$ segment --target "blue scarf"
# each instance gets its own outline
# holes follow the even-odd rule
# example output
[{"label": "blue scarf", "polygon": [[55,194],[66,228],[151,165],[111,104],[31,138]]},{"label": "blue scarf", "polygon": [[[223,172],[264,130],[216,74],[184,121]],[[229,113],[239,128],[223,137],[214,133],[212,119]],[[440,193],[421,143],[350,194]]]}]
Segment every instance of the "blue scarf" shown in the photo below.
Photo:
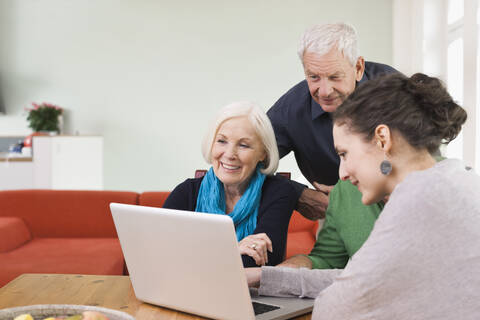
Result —
[{"label": "blue scarf", "polygon": [[[257,165],[256,169],[252,176],[248,187],[235,206],[233,211],[229,215],[232,219],[234,223],[236,232],[238,242],[245,237],[253,233],[256,227],[257,222],[258,210],[260,203],[262,186],[266,176],[260,172],[261,165]],[[214,173],[213,168],[210,168],[202,181],[197,199],[196,212],[201,212],[219,214],[226,214],[226,210],[225,193],[223,183],[218,179]]]}]

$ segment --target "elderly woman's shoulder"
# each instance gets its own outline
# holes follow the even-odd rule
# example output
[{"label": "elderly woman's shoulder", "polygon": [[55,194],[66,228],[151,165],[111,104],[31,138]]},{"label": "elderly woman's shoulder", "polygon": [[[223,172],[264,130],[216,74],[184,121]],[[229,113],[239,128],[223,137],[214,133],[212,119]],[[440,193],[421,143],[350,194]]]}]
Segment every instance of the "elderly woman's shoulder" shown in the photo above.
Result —
[{"label": "elderly woman's shoulder", "polygon": [[176,186],[174,189],[174,191],[178,191],[183,190],[183,191],[192,190],[198,190],[200,187],[203,177],[199,177],[201,178],[189,178],[184,181]]},{"label": "elderly woman's shoulder", "polygon": [[278,174],[276,175],[270,175],[266,177],[263,188],[263,191],[268,190],[273,190],[276,192],[280,192],[282,189],[286,192],[291,192],[295,194],[295,189],[290,179],[289,179],[284,176]]},{"label": "elderly woman's shoulder", "polygon": [[269,181],[281,183],[288,183],[290,182],[290,178],[288,177],[289,173],[277,173],[274,175],[267,175],[265,181]]},{"label": "elderly woman's shoulder", "polygon": [[196,201],[202,178],[197,178],[195,179],[187,179],[183,182],[176,186],[170,193],[163,206],[165,208],[170,208],[174,209],[187,210],[191,211],[195,209]]},{"label": "elderly woman's shoulder", "polygon": [[299,194],[294,187],[292,181],[282,176],[267,176],[264,182],[262,189],[261,209],[264,208],[276,208],[277,215],[279,210],[288,215],[292,212],[297,203]]}]

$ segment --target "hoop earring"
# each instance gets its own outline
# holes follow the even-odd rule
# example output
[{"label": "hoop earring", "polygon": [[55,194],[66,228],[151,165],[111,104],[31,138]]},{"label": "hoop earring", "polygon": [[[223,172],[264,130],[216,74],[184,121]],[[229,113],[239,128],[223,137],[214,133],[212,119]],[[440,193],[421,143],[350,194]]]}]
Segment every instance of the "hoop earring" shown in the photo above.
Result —
[{"label": "hoop earring", "polygon": [[385,159],[381,162],[380,166],[380,170],[382,174],[387,176],[391,173],[392,169],[392,165],[391,162],[386,159],[386,155],[385,154]]}]

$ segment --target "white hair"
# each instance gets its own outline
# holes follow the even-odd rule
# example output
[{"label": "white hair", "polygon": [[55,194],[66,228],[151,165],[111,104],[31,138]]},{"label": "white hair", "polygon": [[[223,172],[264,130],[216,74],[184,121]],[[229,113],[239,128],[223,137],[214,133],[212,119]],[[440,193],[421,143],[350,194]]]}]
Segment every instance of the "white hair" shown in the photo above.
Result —
[{"label": "white hair", "polygon": [[273,175],[278,168],[279,160],[279,156],[278,149],[273,128],[271,123],[265,112],[262,109],[252,102],[243,101],[241,102],[234,102],[222,108],[218,113],[215,119],[211,124],[209,129],[204,137],[202,145],[202,154],[207,163],[212,164],[212,149],[215,137],[221,125],[226,121],[233,118],[242,117],[246,117],[252,125],[255,131],[262,143],[266,153],[266,157],[264,161],[264,168],[260,171],[267,175]]},{"label": "white hair", "polygon": [[318,24],[306,30],[301,37],[297,52],[302,62],[305,52],[311,52],[319,55],[323,55],[329,52],[332,48],[336,47],[345,56],[352,66],[355,66],[358,58],[357,36],[354,27],[345,23],[334,23],[330,24]]}]

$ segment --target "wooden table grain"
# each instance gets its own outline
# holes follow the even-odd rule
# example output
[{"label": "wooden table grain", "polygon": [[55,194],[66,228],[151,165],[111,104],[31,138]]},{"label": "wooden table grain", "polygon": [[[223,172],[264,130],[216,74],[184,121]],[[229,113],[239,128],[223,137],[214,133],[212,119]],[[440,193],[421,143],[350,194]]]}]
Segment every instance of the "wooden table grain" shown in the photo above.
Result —
[{"label": "wooden table grain", "polygon": [[[132,315],[138,320],[197,320],[205,318],[141,302],[136,298],[128,276],[81,275],[63,274],[23,274],[0,289],[0,309],[21,306],[39,304],[72,304],[98,306],[123,311]],[[307,314],[293,319],[300,320],[310,320],[311,315]]]}]

